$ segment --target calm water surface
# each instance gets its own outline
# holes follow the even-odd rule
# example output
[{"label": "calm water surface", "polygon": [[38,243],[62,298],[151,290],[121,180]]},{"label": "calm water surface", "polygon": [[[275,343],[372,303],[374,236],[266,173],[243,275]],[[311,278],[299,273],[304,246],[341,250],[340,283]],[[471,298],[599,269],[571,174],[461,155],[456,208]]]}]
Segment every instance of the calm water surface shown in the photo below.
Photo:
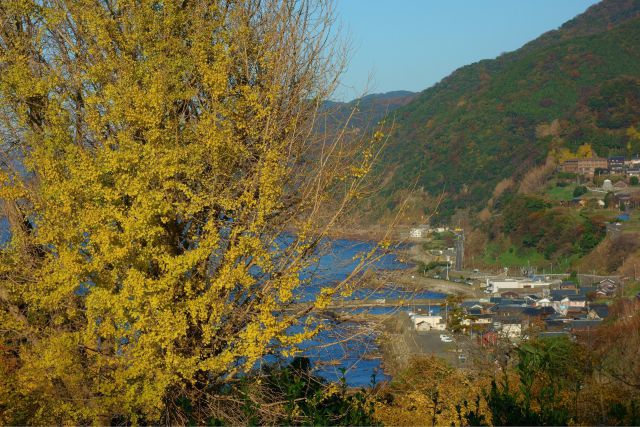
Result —
[{"label": "calm water surface", "polygon": [[[356,387],[371,384],[373,378],[376,382],[390,379],[381,371],[381,360],[377,357],[378,350],[375,331],[367,325],[353,322],[345,322],[338,324],[332,321],[326,321],[331,323],[329,329],[320,333],[316,338],[305,345],[305,355],[311,359],[319,375],[329,380],[337,380],[344,375],[348,385]],[[332,240],[326,255],[320,257],[318,264],[311,274],[311,284],[303,290],[299,298],[302,302],[312,300],[321,287],[326,286],[346,278],[358,264],[357,257],[370,251],[376,247],[374,243],[339,239]],[[445,298],[444,294],[425,291],[418,292],[405,290],[391,285],[378,289],[357,289],[348,299],[440,299]],[[403,263],[393,254],[388,254],[381,257],[371,268],[383,270],[398,270],[410,268],[410,264]],[[440,310],[437,306],[427,307],[379,307],[350,309],[349,313],[367,312],[373,314],[391,314],[399,310],[430,309],[435,313]]]}]

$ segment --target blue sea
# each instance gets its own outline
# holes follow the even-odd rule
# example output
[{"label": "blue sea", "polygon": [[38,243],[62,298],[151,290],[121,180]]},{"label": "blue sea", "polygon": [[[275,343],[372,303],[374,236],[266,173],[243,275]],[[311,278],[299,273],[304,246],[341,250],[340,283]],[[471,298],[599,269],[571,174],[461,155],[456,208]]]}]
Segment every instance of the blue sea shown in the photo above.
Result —
[{"label": "blue sea", "polygon": [[[305,344],[305,356],[309,357],[314,364],[317,374],[332,382],[343,377],[349,386],[358,387],[390,379],[381,369],[381,360],[378,355],[375,330],[368,325],[351,322],[338,323],[327,320],[329,328],[321,333],[313,340]],[[358,265],[357,258],[375,249],[375,243],[340,239],[327,241],[325,252],[314,267],[310,286],[303,290],[304,294],[300,296],[300,300],[312,300],[320,288],[345,279]],[[345,299],[356,300],[374,300],[383,298],[388,300],[433,299],[444,299],[444,294],[426,291],[409,291],[390,283],[383,287],[374,289],[358,289]],[[393,252],[383,255],[368,268],[375,270],[402,270],[413,266],[399,260]],[[391,314],[399,310],[413,310],[421,308],[436,313],[440,307],[378,307],[351,309],[347,313]]]}]

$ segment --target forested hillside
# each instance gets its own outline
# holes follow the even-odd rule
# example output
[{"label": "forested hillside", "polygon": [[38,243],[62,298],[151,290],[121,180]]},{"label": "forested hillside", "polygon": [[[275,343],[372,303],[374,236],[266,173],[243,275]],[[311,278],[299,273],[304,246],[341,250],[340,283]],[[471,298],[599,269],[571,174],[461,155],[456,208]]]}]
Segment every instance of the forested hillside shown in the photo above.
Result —
[{"label": "forested hillside", "polygon": [[387,115],[412,101],[417,95],[417,93],[399,90],[385,93],[375,94],[371,94],[346,102],[326,101],[323,106],[322,111],[325,113],[318,124],[320,130],[324,130],[326,125],[327,129],[339,129],[346,126],[350,129],[366,129],[376,124]]},{"label": "forested hillside", "polygon": [[[517,182],[530,168],[543,162],[551,150],[562,148],[574,149],[589,142],[599,156],[640,153],[640,147],[627,136],[628,128],[638,124],[640,111],[640,0],[609,0],[595,5],[557,30],[545,34],[516,51],[462,67],[436,85],[424,91],[410,103],[394,112],[396,126],[390,138],[378,172],[385,186],[370,207],[374,217],[378,218],[395,209],[408,188],[422,189],[428,196],[446,192],[435,219],[449,218],[457,208],[469,208],[477,212],[485,206],[499,181],[512,177]],[[427,215],[432,207],[425,205],[423,213]]]}]

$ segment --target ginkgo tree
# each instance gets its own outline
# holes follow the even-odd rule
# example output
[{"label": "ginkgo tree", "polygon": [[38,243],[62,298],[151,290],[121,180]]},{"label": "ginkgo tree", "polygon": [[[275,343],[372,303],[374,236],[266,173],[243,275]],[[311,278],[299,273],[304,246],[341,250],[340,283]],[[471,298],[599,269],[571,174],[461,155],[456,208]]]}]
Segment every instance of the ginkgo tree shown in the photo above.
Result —
[{"label": "ginkgo tree", "polygon": [[188,399],[194,407],[205,408],[215,397],[210,388],[249,370],[268,353],[294,353],[297,345],[317,332],[309,311],[327,304],[340,287],[323,288],[312,305],[295,304],[305,267],[314,262],[317,244],[358,194],[376,152],[372,140],[359,145],[337,133],[329,141],[320,137],[316,123],[321,102],[331,94],[344,63],[343,54],[333,37],[331,3],[309,0],[5,0],[0,3],[0,131],[2,135],[0,197],[11,236],[0,252],[0,318],[2,358],[0,400],[4,422],[43,423],[176,422],[177,399]]}]

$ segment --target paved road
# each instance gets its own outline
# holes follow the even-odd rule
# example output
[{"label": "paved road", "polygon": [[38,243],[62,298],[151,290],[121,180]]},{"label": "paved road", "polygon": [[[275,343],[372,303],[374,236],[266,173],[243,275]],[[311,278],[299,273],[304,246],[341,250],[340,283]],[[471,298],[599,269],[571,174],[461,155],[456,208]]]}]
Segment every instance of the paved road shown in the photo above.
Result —
[{"label": "paved road", "polygon": [[391,272],[385,277],[408,289],[423,290],[430,290],[436,292],[451,294],[457,294],[471,298],[479,298],[485,296],[480,288],[471,286],[464,283],[459,283],[451,281],[441,280],[425,277],[412,270],[402,270]]}]

